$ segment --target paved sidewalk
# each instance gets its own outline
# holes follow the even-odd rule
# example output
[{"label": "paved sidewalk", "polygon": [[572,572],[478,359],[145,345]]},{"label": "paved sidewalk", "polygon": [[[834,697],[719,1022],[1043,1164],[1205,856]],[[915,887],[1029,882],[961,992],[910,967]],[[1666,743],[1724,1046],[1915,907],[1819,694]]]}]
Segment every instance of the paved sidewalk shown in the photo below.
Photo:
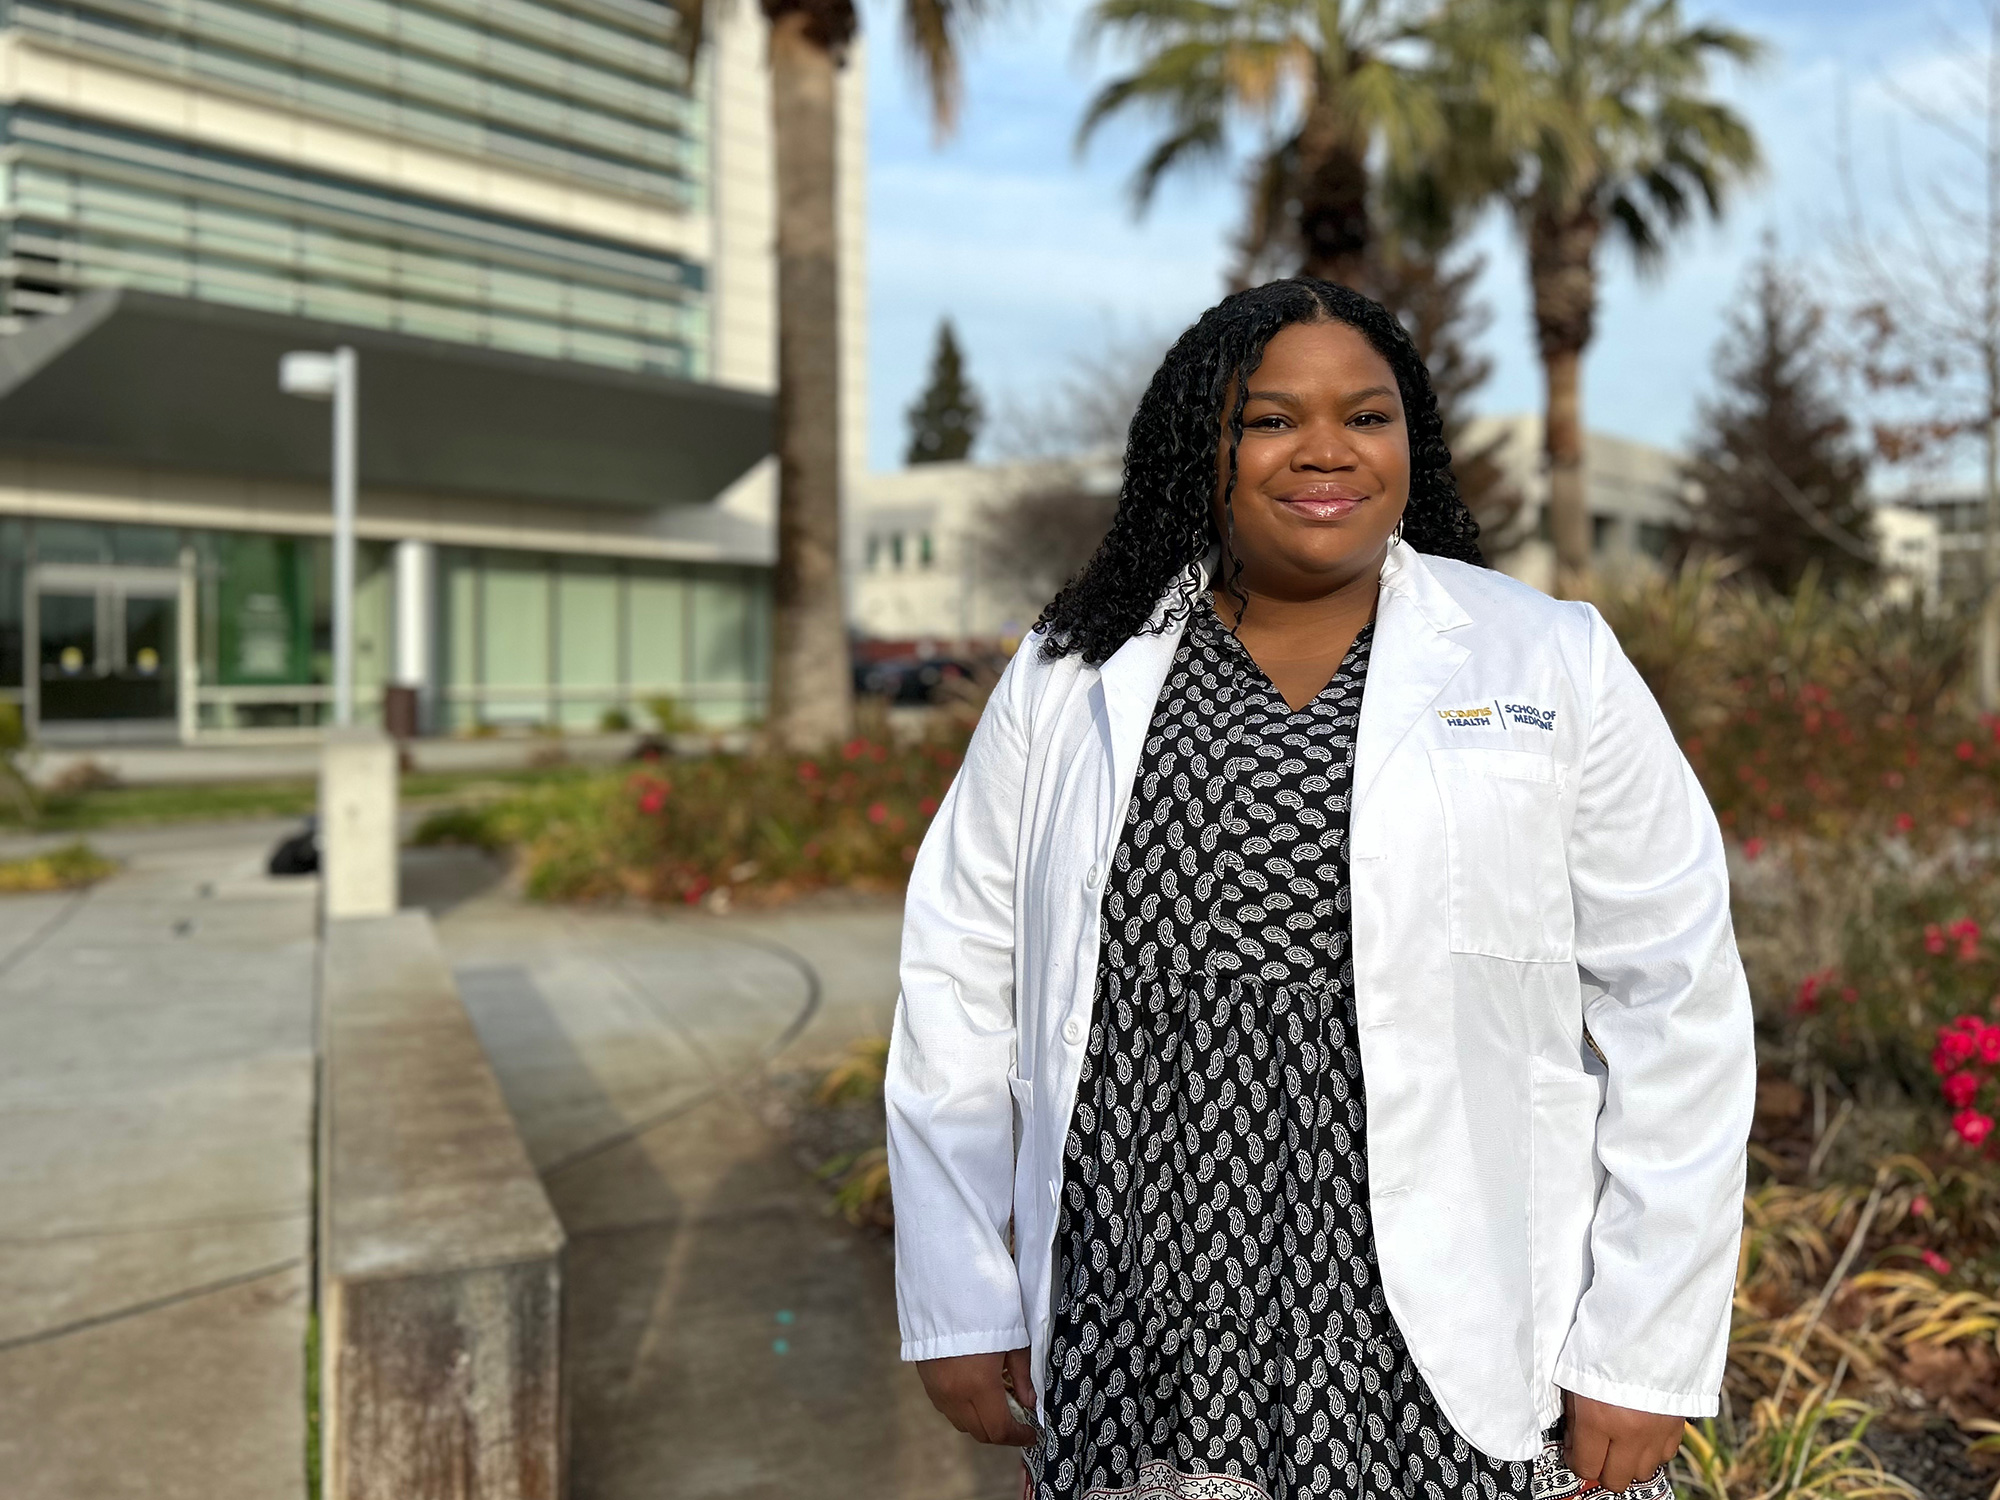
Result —
[{"label": "paved sidewalk", "polygon": [[304,1338],[308,1298],[314,882],[272,882],[259,873],[273,828],[252,823],[97,840],[130,861],[126,871],[87,895],[0,897],[0,1491],[10,1500],[270,1500],[304,1494]]},{"label": "paved sidewalk", "polygon": [[897,1360],[891,1246],[839,1220],[741,1082],[781,1048],[787,1066],[838,1055],[854,1038],[884,1033],[894,1000],[898,912],[883,902],[723,918],[572,911],[519,904],[498,888],[498,868],[465,851],[415,851],[405,862],[408,897],[432,907],[466,1001],[567,1231],[573,1500],[1015,1500],[1020,1489],[1018,1457],[963,1440],[931,1410],[912,1369]]}]

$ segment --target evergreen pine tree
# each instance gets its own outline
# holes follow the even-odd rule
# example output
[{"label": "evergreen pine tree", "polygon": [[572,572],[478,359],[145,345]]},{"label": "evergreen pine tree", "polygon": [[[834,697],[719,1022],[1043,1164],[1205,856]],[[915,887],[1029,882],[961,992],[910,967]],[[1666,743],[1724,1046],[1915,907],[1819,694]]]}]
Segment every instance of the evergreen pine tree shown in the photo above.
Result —
[{"label": "evergreen pine tree", "polygon": [[965,376],[963,358],[949,319],[941,320],[927,388],[907,411],[911,437],[906,455],[907,465],[965,460],[980,431],[985,413],[978,393]]},{"label": "evergreen pine tree", "polygon": [[1698,409],[1699,434],[1686,474],[1700,489],[1689,510],[1690,541],[1741,561],[1746,571],[1780,591],[1791,592],[1812,563],[1827,577],[1864,576],[1874,572],[1873,521],[1865,490],[1868,464],[1829,385],[1823,311],[1767,247],[1715,357],[1720,390]]}]

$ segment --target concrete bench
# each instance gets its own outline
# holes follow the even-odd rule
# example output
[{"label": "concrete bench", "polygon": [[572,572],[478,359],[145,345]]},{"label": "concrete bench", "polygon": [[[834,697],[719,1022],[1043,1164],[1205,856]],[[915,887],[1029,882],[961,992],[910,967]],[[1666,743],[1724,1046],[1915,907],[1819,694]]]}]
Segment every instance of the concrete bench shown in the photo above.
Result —
[{"label": "concrete bench", "polygon": [[327,920],[323,947],[319,1261],[322,1365],[322,1465],[326,1500],[559,1500],[565,1489],[565,1406],[560,1378],[563,1233],[532,1167],[425,913]]}]

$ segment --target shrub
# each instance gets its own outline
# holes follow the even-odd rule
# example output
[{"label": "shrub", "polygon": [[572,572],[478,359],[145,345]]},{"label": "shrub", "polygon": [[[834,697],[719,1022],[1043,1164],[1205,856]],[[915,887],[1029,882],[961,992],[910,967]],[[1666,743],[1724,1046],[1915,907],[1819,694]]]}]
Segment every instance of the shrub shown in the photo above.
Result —
[{"label": "shrub", "polygon": [[520,849],[529,894],[557,901],[627,895],[657,902],[695,902],[717,891],[786,894],[828,886],[892,889],[903,883],[921,837],[962,757],[962,735],[905,745],[861,736],[822,756],[708,754],[519,792],[480,807],[451,809],[434,815],[418,830],[417,842],[455,842]]},{"label": "shrub", "polygon": [[1824,839],[1879,836],[1921,848],[1947,842],[2000,808],[2000,723],[1972,716],[1960,688],[1970,629],[1966,620],[1856,592],[1823,590],[1811,575],[1791,598],[1726,582],[1712,564],[1695,564],[1670,577],[1632,579],[1599,601],[1608,621],[1668,715],[1724,826],[1754,851],[1774,838],[1803,834]]}]

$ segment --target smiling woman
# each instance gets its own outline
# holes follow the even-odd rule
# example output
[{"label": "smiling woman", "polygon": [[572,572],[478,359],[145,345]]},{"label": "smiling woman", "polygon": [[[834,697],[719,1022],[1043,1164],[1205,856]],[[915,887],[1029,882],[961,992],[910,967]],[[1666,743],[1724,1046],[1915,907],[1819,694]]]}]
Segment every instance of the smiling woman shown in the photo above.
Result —
[{"label": "smiling woman", "polygon": [[1717,826],[1660,713],[1599,616],[1477,567],[1476,528],[1458,499],[1427,373],[1392,317],[1349,289],[1300,278],[1241,293],[1209,311],[1171,350],[1134,418],[1118,514],[1097,556],[1050,606],[996,689],[911,871],[899,1001],[885,1085],[904,1345],[940,1410],[978,1439],[1022,1445],[1032,1500],[1555,1500],[1602,1488],[1662,1500],[1685,1417],[1714,1413],[1726,1349],[1754,1071],[1749,1002],[1729,925],[1726,869]]}]

